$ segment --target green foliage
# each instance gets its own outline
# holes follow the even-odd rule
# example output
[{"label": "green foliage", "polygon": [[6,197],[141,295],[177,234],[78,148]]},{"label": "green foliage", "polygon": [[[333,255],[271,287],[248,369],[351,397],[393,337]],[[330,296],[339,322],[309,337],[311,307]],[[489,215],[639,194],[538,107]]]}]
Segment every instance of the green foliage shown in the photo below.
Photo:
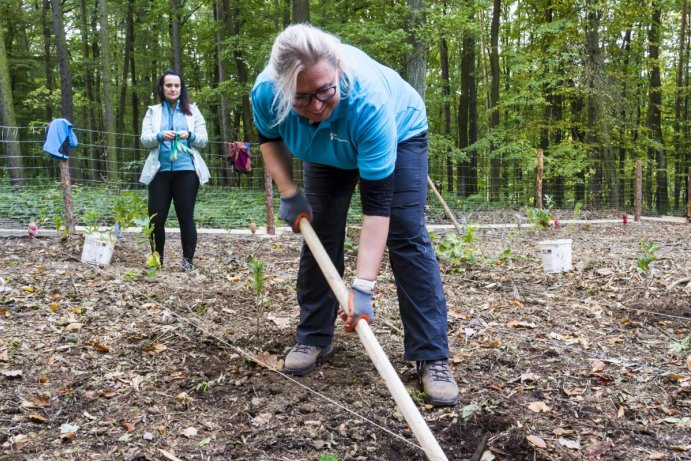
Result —
[{"label": "green foliage", "polygon": [[96,209],[89,209],[83,216],[83,220],[85,224],[87,233],[90,234],[98,232],[100,224],[102,220],[102,214]]},{"label": "green foliage", "polygon": [[255,304],[257,308],[256,323],[256,331],[258,337],[260,334],[260,322],[261,312],[264,306],[264,301],[263,297],[265,286],[265,263],[252,257],[249,261],[249,266],[252,277],[252,288],[255,294]]},{"label": "green foliage", "polygon": [[548,210],[537,208],[530,208],[528,211],[528,216],[529,222],[539,230],[540,229],[549,227],[550,221],[552,217],[550,212]]},{"label": "green foliage", "polygon": [[147,202],[140,195],[133,191],[127,191],[118,196],[113,206],[113,218],[123,231],[134,224],[135,221],[147,216]]},{"label": "green foliage", "polygon": [[55,215],[57,216],[53,216],[53,221],[56,231],[60,232],[64,238],[69,237],[69,233],[62,217]]},{"label": "green foliage", "polygon": [[196,389],[199,392],[203,393],[207,393],[213,386],[217,384],[215,380],[205,380],[197,384]]},{"label": "green foliage", "polygon": [[476,249],[474,244],[478,238],[475,236],[476,226],[464,226],[464,233],[460,236],[453,232],[447,232],[435,248],[435,252],[440,259],[450,264],[453,269],[459,269],[465,264],[472,264],[476,262]]},{"label": "green foliage", "polygon": [[320,455],[318,461],[338,461],[341,459],[340,458],[337,454],[329,453],[328,454]]},{"label": "green foliage", "polygon": [[669,347],[670,351],[677,353],[681,353],[687,350],[691,350],[691,334],[689,334],[680,341],[676,341],[672,343]]},{"label": "green foliage", "polygon": [[473,415],[481,411],[481,408],[477,405],[473,403],[463,407],[461,411],[461,414],[464,421],[468,421]]},{"label": "green foliage", "polygon": [[640,242],[640,248],[642,252],[637,261],[637,267],[643,274],[647,274],[650,270],[649,265],[653,262],[657,260],[655,254],[660,248],[651,241],[647,242],[642,240]]}]

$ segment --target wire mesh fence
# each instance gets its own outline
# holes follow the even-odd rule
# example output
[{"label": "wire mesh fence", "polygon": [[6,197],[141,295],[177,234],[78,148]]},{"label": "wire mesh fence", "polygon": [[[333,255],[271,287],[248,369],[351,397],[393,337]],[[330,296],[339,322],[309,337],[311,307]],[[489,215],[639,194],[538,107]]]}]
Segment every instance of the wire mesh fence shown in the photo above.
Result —
[{"label": "wire mesh fence", "polygon": [[[636,168],[634,159],[619,162],[615,168],[604,168],[599,161],[583,165],[576,174],[560,176],[561,166],[546,155],[541,193],[536,196],[537,160],[534,155],[494,163],[489,155],[478,155],[476,165],[470,165],[439,155],[431,144],[429,164],[429,177],[456,218],[462,222],[513,222],[515,214],[540,204],[566,219],[579,210],[595,216],[611,212],[632,214],[636,201]],[[117,134],[116,145],[107,145],[108,133],[74,128],[80,142],[68,161],[76,225],[112,225],[114,204],[124,193],[135,194],[145,201],[148,192],[138,179],[149,150],[140,146],[136,134]],[[0,127],[0,143],[5,154],[0,172],[0,228],[23,228],[31,219],[51,227],[64,213],[64,200],[60,180],[59,162],[42,150],[48,125],[27,127]],[[225,160],[226,143],[212,139],[201,152],[211,172],[211,180],[199,192],[195,215],[199,227],[220,229],[243,228],[251,220],[260,226],[267,224],[264,166],[258,145],[251,144],[252,171],[248,174],[236,172]],[[666,214],[685,216],[687,212],[687,172],[672,165],[665,172],[667,177]],[[660,173],[652,163],[644,161],[643,176],[642,211],[645,216],[659,214],[658,179]],[[450,220],[436,195],[429,193],[426,205],[427,221],[432,224],[449,224]],[[360,219],[359,195],[355,193],[348,220],[353,223]],[[293,159],[295,181],[301,186],[301,161]],[[274,188],[272,192],[273,206],[278,209],[278,196]],[[178,226],[173,210],[167,226]],[[275,212],[275,225],[281,225]]]}]

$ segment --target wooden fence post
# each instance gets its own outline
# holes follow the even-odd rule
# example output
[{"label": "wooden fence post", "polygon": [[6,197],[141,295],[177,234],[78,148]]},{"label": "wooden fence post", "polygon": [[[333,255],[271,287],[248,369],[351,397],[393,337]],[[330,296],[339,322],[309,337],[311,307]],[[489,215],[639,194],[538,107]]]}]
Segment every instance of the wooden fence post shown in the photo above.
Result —
[{"label": "wooden fence post", "polygon": [[65,210],[65,226],[68,233],[73,235],[75,232],[75,220],[73,208],[73,200],[71,188],[71,181],[69,169],[69,160],[59,160],[61,179],[61,185],[63,190],[63,194]]},{"label": "wooden fence post", "polygon": [[634,221],[639,222],[640,220],[642,204],[642,161],[637,159],[636,166],[636,177],[635,208]]},{"label": "wooden fence post", "polygon": [[690,223],[691,221],[691,167],[688,168],[687,185],[687,217]]},{"label": "wooden fence post", "polygon": [[536,208],[541,209],[543,208],[543,197],[542,190],[544,167],[544,163],[543,148],[538,149],[536,182],[535,197],[535,204]]},{"label": "wooden fence post", "polygon": [[273,200],[273,196],[272,179],[269,173],[267,168],[265,166],[264,171],[264,182],[266,205],[266,224],[267,234],[271,235],[275,235],[274,213]]}]

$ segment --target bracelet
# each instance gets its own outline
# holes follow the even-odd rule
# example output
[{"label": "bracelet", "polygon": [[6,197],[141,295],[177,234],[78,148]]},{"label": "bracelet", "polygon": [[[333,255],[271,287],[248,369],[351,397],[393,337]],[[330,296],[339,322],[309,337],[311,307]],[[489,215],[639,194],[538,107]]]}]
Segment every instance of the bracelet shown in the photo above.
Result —
[{"label": "bracelet", "polygon": [[373,291],[375,287],[376,281],[372,281],[364,279],[362,279],[355,277],[357,278],[354,278],[352,286],[362,288],[364,288],[370,291]]}]

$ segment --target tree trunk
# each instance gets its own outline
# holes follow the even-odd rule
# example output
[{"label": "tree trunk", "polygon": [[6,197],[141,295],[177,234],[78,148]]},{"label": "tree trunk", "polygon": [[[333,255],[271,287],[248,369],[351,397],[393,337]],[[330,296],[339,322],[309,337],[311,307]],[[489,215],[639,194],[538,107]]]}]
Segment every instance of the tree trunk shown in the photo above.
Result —
[{"label": "tree trunk", "polygon": [[310,23],[310,0],[293,0],[293,8],[292,23],[296,24],[301,23]]},{"label": "tree trunk", "polygon": [[407,41],[411,47],[411,51],[407,59],[404,79],[413,86],[423,99],[425,98],[426,88],[427,56],[427,49],[426,44],[422,38],[417,34],[416,30],[418,26],[424,23],[424,0],[407,0],[407,3],[409,11],[407,25]]},{"label": "tree trunk", "polygon": [[[499,101],[500,76],[498,44],[501,8],[501,0],[493,0],[493,15],[490,30],[490,44],[491,48],[490,53],[491,86],[490,95],[491,112],[490,119],[490,131],[497,129],[500,123],[498,107]],[[498,201],[500,198],[500,184],[501,158],[495,153],[496,147],[493,141],[490,146],[490,201]]]},{"label": "tree trunk", "polygon": [[132,86],[128,81],[128,76],[130,72],[130,66],[131,56],[133,52],[134,23],[133,18],[134,13],[133,8],[133,4],[134,0],[127,0],[126,34],[125,35],[123,64],[122,77],[118,107],[117,111],[116,130],[118,134],[118,148],[121,149],[124,145],[124,120],[126,111],[127,89]]},{"label": "tree trunk", "polygon": [[[228,0],[216,0],[215,9],[216,19],[217,23],[226,27],[217,27],[216,32],[217,50],[217,62],[219,81],[220,86],[227,80],[227,63],[223,56],[223,42],[228,35],[227,18],[230,14]],[[229,105],[224,91],[220,91],[219,97],[220,111],[220,129],[223,143],[231,141],[229,130],[229,121],[228,119]],[[223,186],[233,187],[233,170],[232,166],[229,162],[223,161]],[[225,149],[225,143],[222,148]]]},{"label": "tree trunk", "polygon": [[97,124],[94,112],[93,65],[92,64],[89,33],[88,18],[86,0],[80,0],[80,30],[82,43],[84,83],[88,103],[85,108],[86,113],[84,118],[86,122],[87,134],[89,147],[82,147],[82,152],[87,161],[90,165],[88,177],[93,180],[97,179],[98,163],[98,158],[91,146],[95,145],[94,138],[95,140],[94,132]]},{"label": "tree trunk", "polygon": [[[50,0],[43,0],[42,5],[41,22],[44,40],[44,64],[46,80],[46,88],[51,92],[54,88],[53,63],[51,57],[52,57],[51,46],[51,38],[50,26],[48,22],[48,13],[50,9]],[[53,107],[50,100],[46,100],[46,105],[45,120],[53,120]]]},{"label": "tree trunk", "polygon": [[675,111],[674,128],[674,144],[676,155],[674,189],[674,206],[677,210],[680,205],[680,199],[682,195],[682,189],[685,184],[684,177],[684,166],[686,166],[684,160],[684,152],[682,151],[681,140],[682,135],[681,130],[681,115],[682,97],[684,93],[683,83],[683,78],[686,38],[686,33],[688,9],[688,0],[684,0],[682,7],[682,21],[679,33],[679,50],[677,66],[676,79]]},{"label": "tree trunk", "polygon": [[662,100],[659,58],[660,33],[661,25],[661,6],[659,0],[653,0],[652,5],[653,10],[651,23],[648,36],[649,52],[649,60],[651,67],[649,81],[650,85],[649,92],[648,127],[650,131],[650,136],[656,145],[649,146],[649,158],[655,158],[656,172],[656,205],[658,214],[666,214],[668,205],[666,160],[661,127],[661,106]]},{"label": "tree trunk", "polygon": [[104,114],[106,137],[106,154],[107,164],[106,168],[108,181],[116,181],[119,179],[119,168],[116,144],[116,130],[111,101],[111,93],[110,70],[111,67],[108,34],[108,28],[106,6],[106,0],[98,0],[99,8],[99,39],[101,54],[101,69],[103,81],[103,94]]},{"label": "tree trunk", "polygon": [[[441,92],[442,94],[442,109],[444,121],[444,135],[447,139],[451,139],[451,120],[450,97],[449,65],[448,54],[448,46],[445,36],[441,35],[439,45],[440,53],[440,59],[442,82]],[[454,165],[451,153],[447,149],[446,158],[446,179],[447,189],[449,193],[453,193],[454,189],[453,176],[453,171]],[[446,5],[444,5],[444,13],[446,13]]]},{"label": "tree trunk", "polygon": [[[469,31],[464,31],[463,46],[461,53],[460,86],[460,98],[459,102],[457,128],[458,132],[457,141],[457,145],[459,149],[464,150],[468,147],[468,125],[469,103],[469,82],[471,78],[469,66],[467,64],[470,45],[473,41],[468,39]],[[458,163],[457,182],[457,195],[461,197],[467,196],[467,184],[470,180],[469,163],[468,159]]]},{"label": "tree trunk", "polygon": [[61,80],[61,111],[62,117],[73,122],[73,99],[72,80],[67,49],[65,41],[65,33],[62,22],[62,14],[60,0],[51,0],[52,19],[54,28],[57,59]]},{"label": "tree trunk", "polygon": [[16,122],[11,84],[7,57],[4,39],[4,33],[0,29],[0,124],[10,128],[0,128],[0,140],[4,149],[5,162],[9,173],[10,185],[15,186],[20,186],[25,184],[25,178],[22,159],[17,137]]},{"label": "tree trunk", "polygon": [[180,36],[180,0],[170,0],[171,10],[170,16],[171,38],[171,47],[174,69],[181,74],[183,68],[181,55]]}]

